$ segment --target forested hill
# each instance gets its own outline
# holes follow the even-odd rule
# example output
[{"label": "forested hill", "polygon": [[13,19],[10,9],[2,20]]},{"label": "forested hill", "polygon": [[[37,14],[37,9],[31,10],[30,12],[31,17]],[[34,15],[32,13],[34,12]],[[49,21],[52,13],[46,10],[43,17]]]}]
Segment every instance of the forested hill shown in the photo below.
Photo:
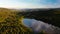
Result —
[{"label": "forested hill", "polygon": [[[43,21],[47,23],[53,24],[54,25],[60,27],[60,9],[50,9],[52,10],[48,9],[36,9],[38,10],[34,9],[22,10],[17,10],[13,9],[15,10],[12,9],[0,8],[0,34],[34,34],[33,30],[27,27],[23,24],[21,20],[23,17],[21,16],[24,16],[24,18],[30,18]],[[41,33],[40,31],[39,33]]]},{"label": "forested hill", "polygon": [[24,25],[21,20],[22,20],[23,17],[19,16],[21,15],[17,15],[18,13],[19,12],[15,11],[8,9],[4,8],[0,8],[0,34],[29,34],[33,33],[32,29],[29,28]]},{"label": "forested hill", "polygon": [[50,24],[60,27],[60,8],[55,8],[57,9],[33,9],[23,10],[25,11],[21,10],[23,11],[17,14],[21,14],[25,16],[25,18],[30,18],[43,21]]}]

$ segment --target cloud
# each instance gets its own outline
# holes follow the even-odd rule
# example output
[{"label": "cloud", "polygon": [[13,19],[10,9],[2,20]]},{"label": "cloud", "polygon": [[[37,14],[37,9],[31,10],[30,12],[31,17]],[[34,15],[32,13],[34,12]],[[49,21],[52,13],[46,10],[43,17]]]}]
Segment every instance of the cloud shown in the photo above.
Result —
[{"label": "cloud", "polygon": [[41,21],[34,20],[33,19],[32,24],[31,26],[34,31],[39,31],[48,29],[51,25],[45,23]]},{"label": "cloud", "polygon": [[[48,0],[0,0],[0,7],[11,8],[17,8],[21,9],[26,8],[60,8],[60,0],[57,0],[57,2],[52,0],[51,1],[49,0],[49,2],[46,1]],[[54,2],[54,3],[53,4],[53,2]]]},{"label": "cloud", "polygon": [[38,21],[33,19],[32,22],[31,27],[35,32],[39,32],[44,31],[49,34],[58,33],[60,32],[60,31],[57,30],[60,30],[60,28],[54,26],[43,22],[42,21]]}]

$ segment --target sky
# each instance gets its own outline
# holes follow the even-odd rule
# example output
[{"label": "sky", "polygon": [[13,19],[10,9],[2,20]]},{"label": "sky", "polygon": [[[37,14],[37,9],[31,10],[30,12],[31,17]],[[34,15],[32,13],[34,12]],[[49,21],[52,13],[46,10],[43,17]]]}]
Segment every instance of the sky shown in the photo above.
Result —
[{"label": "sky", "polygon": [[60,0],[0,0],[0,7],[7,8],[60,8]]}]

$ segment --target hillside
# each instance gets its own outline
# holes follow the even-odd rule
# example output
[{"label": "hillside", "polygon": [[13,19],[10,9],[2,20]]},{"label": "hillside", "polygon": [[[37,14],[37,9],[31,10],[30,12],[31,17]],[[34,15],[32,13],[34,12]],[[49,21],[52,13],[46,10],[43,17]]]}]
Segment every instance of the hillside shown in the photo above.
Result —
[{"label": "hillside", "polygon": [[25,26],[24,25],[21,20],[22,20],[23,17],[16,14],[18,13],[18,12],[10,10],[11,9],[1,8],[0,9],[0,34],[29,34],[33,33],[32,29],[29,28]]},{"label": "hillside", "polygon": [[[60,27],[60,8],[57,8],[53,9],[31,9],[23,11],[22,9],[23,12],[18,13],[21,14],[25,16],[25,18],[29,18],[39,20],[44,22],[47,23]],[[26,11],[27,11],[27,12],[26,13]]]},{"label": "hillside", "polygon": [[[33,10],[33,9],[32,10],[30,9],[30,10],[24,10],[24,11],[22,10],[20,11],[20,10],[16,10],[16,11],[11,9],[6,9],[6,8],[0,8],[0,34],[36,34],[32,29],[25,26],[24,23],[22,22],[24,16],[24,18],[31,18],[32,19],[40,20],[46,23],[48,23],[60,27],[60,10],[57,9],[50,9],[48,10],[47,9],[45,10],[45,9],[44,10],[43,9],[41,10],[41,9],[37,9],[37,10],[36,9]],[[42,33],[42,34],[47,33],[43,31],[38,33]],[[18,11],[19,11],[19,12]]]}]

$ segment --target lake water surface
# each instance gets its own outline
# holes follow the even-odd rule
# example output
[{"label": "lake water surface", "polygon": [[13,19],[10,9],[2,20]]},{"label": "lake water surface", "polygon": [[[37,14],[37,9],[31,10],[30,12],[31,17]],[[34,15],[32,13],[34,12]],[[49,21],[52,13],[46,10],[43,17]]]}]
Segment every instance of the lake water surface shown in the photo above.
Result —
[{"label": "lake water surface", "polygon": [[56,33],[58,30],[58,34],[60,32],[60,28],[54,26],[50,24],[44,23],[43,21],[39,21],[34,19],[29,19],[25,18],[23,21],[25,26],[29,27],[30,28],[34,31],[38,32],[43,30],[52,34],[52,33]]}]

